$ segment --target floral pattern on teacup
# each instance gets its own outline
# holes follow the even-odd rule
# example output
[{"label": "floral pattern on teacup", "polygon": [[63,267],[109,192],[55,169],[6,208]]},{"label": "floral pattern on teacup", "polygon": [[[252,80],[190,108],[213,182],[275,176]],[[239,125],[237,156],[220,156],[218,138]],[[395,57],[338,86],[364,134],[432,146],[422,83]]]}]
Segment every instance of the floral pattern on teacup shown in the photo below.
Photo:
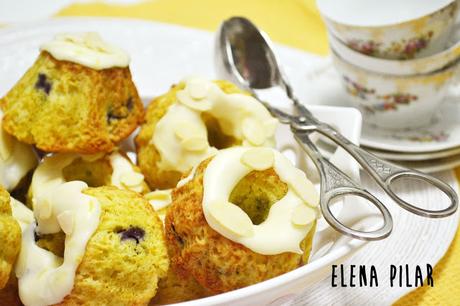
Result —
[{"label": "floral pattern on teacup", "polygon": [[349,40],[346,44],[351,48],[359,52],[367,55],[388,58],[409,59],[413,58],[419,52],[427,47],[429,43],[433,36],[433,31],[430,31],[419,36],[408,39],[404,39],[400,41],[395,41],[391,42],[390,46],[383,48],[381,43],[370,40],[361,40],[357,39]]},{"label": "floral pattern on teacup", "polygon": [[366,100],[368,99],[368,96],[376,94],[375,93],[375,89],[367,88],[365,86],[358,84],[360,83],[355,82],[345,75],[343,78],[345,82],[346,86],[346,91],[352,95],[360,98]]},{"label": "floral pattern on teacup", "polygon": [[348,93],[352,95],[360,98],[364,100],[369,100],[370,96],[380,102],[370,105],[362,106],[362,109],[368,113],[372,114],[378,112],[393,110],[397,110],[399,105],[407,105],[414,101],[418,100],[418,96],[413,94],[407,93],[398,92],[387,94],[382,95],[376,94],[376,90],[372,88],[368,88],[352,80],[346,76],[343,77],[346,85],[345,88]]}]

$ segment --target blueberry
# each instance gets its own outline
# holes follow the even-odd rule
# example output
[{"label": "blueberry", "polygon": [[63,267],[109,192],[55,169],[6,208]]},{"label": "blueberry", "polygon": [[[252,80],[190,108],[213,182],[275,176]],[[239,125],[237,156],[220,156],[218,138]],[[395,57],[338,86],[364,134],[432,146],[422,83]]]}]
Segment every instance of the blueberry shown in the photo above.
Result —
[{"label": "blueberry", "polygon": [[139,241],[143,239],[145,235],[145,231],[142,229],[138,227],[131,227],[125,230],[121,230],[117,232],[120,236],[121,241],[122,241],[130,239],[135,240],[138,245]]},{"label": "blueberry", "polygon": [[35,88],[38,90],[43,90],[48,96],[52,88],[52,86],[51,82],[49,82],[46,75],[42,73],[39,73],[37,82],[35,84]]}]

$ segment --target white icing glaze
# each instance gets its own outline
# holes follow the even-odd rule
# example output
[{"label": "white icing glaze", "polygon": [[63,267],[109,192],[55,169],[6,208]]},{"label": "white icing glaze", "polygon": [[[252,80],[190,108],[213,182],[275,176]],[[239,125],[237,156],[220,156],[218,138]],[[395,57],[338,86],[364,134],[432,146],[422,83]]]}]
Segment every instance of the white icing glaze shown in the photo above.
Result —
[{"label": "white icing glaze", "polygon": [[[9,191],[15,188],[22,178],[37,165],[37,158],[31,146],[20,142],[0,128],[0,184]],[[0,111],[0,127],[3,114],[4,113]]]},{"label": "white icing glaze", "polygon": [[131,58],[122,50],[103,41],[99,34],[92,32],[87,32],[85,33],[68,33],[56,35],[52,41],[43,44],[40,48],[41,51],[48,51],[56,60],[69,61],[94,69],[99,70],[117,67],[128,67]]},{"label": "white icing glaze", "polygon": [[[259,225],[253,225],[246,213],[237,206],[229,202],[229,195],[240,180],[254,169],[241,161],[242,157],[250,151],[259,149],[244,147],[235,147],[220,151],[211,161],[205,170],[203,182],[203,211],[208,224],[215,230],[227,238],[243,245],[255,252],[266,255],[273,255],[287,252],[302,253],[300,244],[312,227],[313,222],[318,213],[315,207],[317,203],[308,203],[294,191],[292,177],[308,181],[305,175],[301,177],[295,174],[300,170],[294,167],[287,158],[277,151],[272,149],[274,159],[273,168],[283,182],[288,185],[288,191],[284,197],[272,205],[266,219]],[[309,216],[302,218],[295,217],[295,212],[306,212]],[[311,195],[308,199],[316,199],[315,195]],[[314,219],[310,218],[313,213]],[[309,190],[310,193],[315,191]]]},{"label": "white icing glaze", "polygon": [[[26,305],[48,305],[61,302],[72,290],[74,283],[75,273],[84,255],[87,243],[98,227],[101,210],[100,205],[97,199],[81,192],[89,186],[81,181],[66,182],[62,176],[62,169],[69,164],[77,157],[73,154],[63,154],[46,157],[36,170],[32,180],[32,199],[34,214],[37,224],[31,223],[24,229],[20,253],[16,267],[21,301]],[[66,234],[64,258],[59,257],[37,246],[34,237],[34,231],[40,234],[52,234],[62,231]]]},{"label": "white icing glaze", "polygon": [[160,153],[161,159],[158,164],[159,169],[185,172],[201,161],[215,154],[218,150],[208,144],[207,130],[202,118],[203,113],[217,119],[223,134],[232,136],[244,146],[274,146],[274,135],[278,121],[270,115],[264,106],[253,97],[242,94],[226,94],[213,82],[199,78],[191,78],[185,81],[185,88],[177,93],[177,102],[171,105],[164,116],[157,123],[151,142]]}]

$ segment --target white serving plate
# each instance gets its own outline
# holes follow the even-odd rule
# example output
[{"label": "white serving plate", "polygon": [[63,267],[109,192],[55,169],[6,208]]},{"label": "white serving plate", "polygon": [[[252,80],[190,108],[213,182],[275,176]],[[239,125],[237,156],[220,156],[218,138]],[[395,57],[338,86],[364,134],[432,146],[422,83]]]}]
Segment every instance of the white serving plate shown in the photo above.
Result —
[{"label": "white serving plate", "polygon": [[[332,231],[321,221],[315,238],[313,255],[310,264],[278,277],[258,284],[209,298],[188,302],[180,305],[279,305],[297,296],[295,304],[301,305],[348,304],[369,304],[374,300],[388,305],[411,288],[392,288],[388,290],[383,287],[358,290],[354,288],[331,288],[329,279],[321,280],[330,276],[331,266],[345,261],[349,263],[387,267],[389,263],[436,263],[445,252],[455,233],[458,220],[458,214],[444,220],[428,220],[402,212],[400,208],[382,197],[392,213],[395,225],[393,234],[385,240],[366,244],[357,240],[351,240]],[[22,75],[38,55],[37,46],[42,42],[51,38],[55,33],[69,31],[99,31],[102,36],[127,50],[132,58],[131,70],[140,93],[146,100],[164,92],[182,77],[193,74],[214,77],[213,60],[213,33],[164,24],[123,19],[79,18],[63,18],[0,30],[0,95],[4,94]],[[319,102],[305,74],[325,61],[320,57],[286,47],[275,46],[285,70],[301,100],[310,104]],[[359,135],[359,115],[355,110],[339,108],[310,107],[318,117],[337,126],[347,137],[356,142]],[[283,149],[295,147],[286,129],[281,128],[276,136]],[[356,169],[340,151],[334,155],[335,162],[346,167],[347,172],[356,175]],[[345,210],[355,216],[358,211],[356,202],[345,201],[344,206],[354,206]],[[291,152],[300,166],[309,166],[306,162]],[[332,95],[337,94],[334,85],[326,91]],[[432,209],[438,208],[438,201],[433,201]],[[386,281],[384,271],[379,281]],[[422,191],[417,197],[427,197]],[[436,241],[437,247],[432,248],[432,241]],[[303,295],[296,295],[303,290]]]},{"label": "white serving plate", "polygon": [[[106,39],[128,51],[132,59],[131,70],[140,94],[146,102],[156,95],[167,90],[170,85],[189,75],[202,75],[210,78],[214,78],[212,47],[203,45],[193,37],[187,36],[187,30],[171,34],[170,27],[143,22],[90,21],[85,23],[80,20],[70,21],[52,21],[38,26],[27,27],[19,31],[11,30],[0,32],[0,95],[4,95],[32,63],[38,54],[38,48],[40,44],[52,38],[55,33],[74,31],[97,31]],[[276,301],[285,300],[304,290],[307,286],[316,283],[328,275],[331,265],[342,262],[351,256],[363,246],[365,242],[348,238],[341,238],[323,220],[319,220],[311,262],[307,265],[273,279],[248,287],[204,299],[181,303],[181,305],[239,305],[272,304]],[[351,108],[315,106],[310,109],[320,119],[335,125],[343,134],[353,142],[358,143],[361,130],[361,114],[356,110]],[[276,137],[280,150],[285,152],[290,160],[317,178],[311,164],[293,138],[288,127],[280,125]],[[331,157],[335,163],[351,176],[359,180],[359,170],[356,165],[352,165],[343,151],[339,150]],[[369,222],[363,229],[372,229],[373,222]],[[133,148],[129,142],[124,144],[124,148]],[[166,28],[170,31],[162,31],[162,27]]]}]

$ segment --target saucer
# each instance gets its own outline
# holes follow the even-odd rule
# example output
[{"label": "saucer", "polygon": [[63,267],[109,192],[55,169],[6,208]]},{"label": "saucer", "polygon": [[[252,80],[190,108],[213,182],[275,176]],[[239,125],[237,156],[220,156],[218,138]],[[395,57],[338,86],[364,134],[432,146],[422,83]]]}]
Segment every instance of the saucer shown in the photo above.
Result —
[{"label": "saucer", "polygon": [[398,152],[424,153],[452,149],[460,146],[460,104],[452,99],[448,99],[442,103],[440,108],[433,118],[429,126],[414,129],[394,130],[386,130],[370,125],[363,125],[361,144],[368,147],[382,150]]},{"label": "saucer", "polygon": [[456,155],[445,158],[435,159],[430,160],[408,161],[391,161],[402,166],[418,170],[422,172],[429,173],[437,172],[445,170],[449,170],[454,168],[460,165],[460,155]]},{"label": "saucer", "polygon": [[419,153],[405,152],[398,152],[382,150],[374,149],[366,147],[366,150],[381,158],[397,161],[422,161],[438,159],[450,157],[455,155],[460,154],[460,147],[456,147],[451,149],[444,150],[432,152],[423,152]]}]

